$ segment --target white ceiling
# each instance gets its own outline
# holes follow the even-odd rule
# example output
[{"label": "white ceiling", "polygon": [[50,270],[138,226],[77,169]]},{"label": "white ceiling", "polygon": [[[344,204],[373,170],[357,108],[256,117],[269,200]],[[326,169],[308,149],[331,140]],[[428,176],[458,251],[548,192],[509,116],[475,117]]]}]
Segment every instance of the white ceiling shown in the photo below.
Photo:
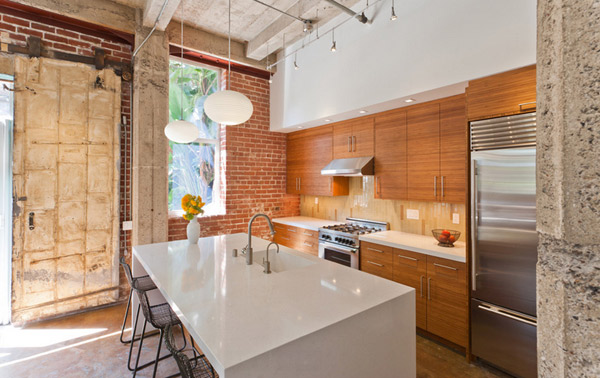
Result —
[{"label": "white ceiling", "polygon": [[[267,56],[267,46],[270,54],[277,51],[283,47],[283,35],[285,34],[286,46],[304,37],[303,26],[302,22],[278,12],[252,0],[231,0],[231,31],[232,39],[246,43],[246,56],[259,61]],[[171,16],[175,22],[180,22],[183,6],[184,23],[199,29],[221,36],[227,36],[228,30],[228,0],[168,0],[171,5],[179,3],[178,7],[170,12],[165,12],[166,18]],[[265,3],[304,19],[314,20],[321,25],[340,14],[340,10],[324,0],[260,0]],[[164,0],[112,0],[131,7],[143,9],[152,6],[155,10],[161,8]],[[350,8],[359,0],[336,0],[342,4]],[[317,32],[315,27],[312,32]],[[166,25],[163,19],[162,25]]]}]

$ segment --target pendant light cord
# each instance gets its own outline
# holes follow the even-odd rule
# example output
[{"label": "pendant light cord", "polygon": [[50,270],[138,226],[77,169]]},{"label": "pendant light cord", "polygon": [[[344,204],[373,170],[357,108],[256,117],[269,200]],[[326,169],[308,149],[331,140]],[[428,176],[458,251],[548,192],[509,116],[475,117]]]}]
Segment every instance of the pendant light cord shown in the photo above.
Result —
[{"label": "pendant light cord", "polygon": [[229,5],[228,14],[228,74],[227,87],[228,91],[230,89],[231,75],[231,0],[229,0],[228,5]]},{"label": "pendant light cord", "polygon": [[[181,53],[180,70],[179,74],[180,82],[182,82],[183,60],[183,51],[184,47],[183,34],[183,18],[185,13],[184,12],[184,4],[185,0],[182,0],[181,3],[181,31],[180,29],[181,35]],[[183,84],[181,84],[180,92],[180,118],[183,122],[183,115],[184,111],[183,110]]]}]

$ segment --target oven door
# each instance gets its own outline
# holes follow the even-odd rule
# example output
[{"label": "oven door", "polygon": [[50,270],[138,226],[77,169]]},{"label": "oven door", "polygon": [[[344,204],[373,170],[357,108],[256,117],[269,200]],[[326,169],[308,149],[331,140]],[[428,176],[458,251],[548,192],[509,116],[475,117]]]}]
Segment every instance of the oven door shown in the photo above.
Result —
[{"label": "oven door", "polygon": [[359,249],[351,247],[343,246],[324,241],[319,241],[319,257],[342,265],[350,267],[354,269],[359,269]]}]

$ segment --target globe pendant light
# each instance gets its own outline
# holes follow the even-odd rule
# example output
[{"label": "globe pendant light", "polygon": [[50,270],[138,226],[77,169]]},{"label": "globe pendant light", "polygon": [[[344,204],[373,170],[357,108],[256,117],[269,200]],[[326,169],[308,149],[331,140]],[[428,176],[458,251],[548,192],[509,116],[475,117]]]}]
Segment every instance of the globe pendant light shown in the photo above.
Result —
[{"label": "globe pendant light", "polygon": [[250,100],[244,94],[230,90],[231,72],[231,0],[228,1],[229,9],[228,42],[228,74],[229,74],[227,90],[217,91],[206,98],[204,105],[204,110],[207,116],[215,122],[227,125],[237,125],[245,122],[252,116],[253,110],[253,106]]},{"label": "globe pendant light", "polygon": [[[190,143],[196,140],[199,135],[199,131],[196,125],[183,119],[183,90],[181,90],[181,96],[180,107],[181,109],[180,120],[176,120],[168,123],[164,130],[165,136],[170,140],[177,143]],[[180,74],[179,77],[181,78],[183,67],[183,4],[182,0],[181,29],[181,57],[182,61],[180,62],[181,66],[179,70]]]}]

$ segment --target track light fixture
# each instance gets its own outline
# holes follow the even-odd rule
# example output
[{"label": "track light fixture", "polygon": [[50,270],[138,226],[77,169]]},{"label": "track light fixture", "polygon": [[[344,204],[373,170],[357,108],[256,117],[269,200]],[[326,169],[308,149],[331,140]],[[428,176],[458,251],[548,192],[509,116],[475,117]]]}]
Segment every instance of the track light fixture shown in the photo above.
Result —
[{"label": "track light fixture", "polygon": [[393,21],[397,20],[398,17],[397,16],[395,13],[394,0],[392,0],[392,7],[390,20]]},{"label": "track light fixture", "polygon": [[294,57],[294,69],[297,70],[299,69],[299,66],[297,64],[297,52]]},{"label": "track light fixture", "polygon": [[332,29],[332,44],[331,49],[330,47],[331,52],[335,52],[337,48],[336,47],[335,35],[334,34],[335,29]]}]

